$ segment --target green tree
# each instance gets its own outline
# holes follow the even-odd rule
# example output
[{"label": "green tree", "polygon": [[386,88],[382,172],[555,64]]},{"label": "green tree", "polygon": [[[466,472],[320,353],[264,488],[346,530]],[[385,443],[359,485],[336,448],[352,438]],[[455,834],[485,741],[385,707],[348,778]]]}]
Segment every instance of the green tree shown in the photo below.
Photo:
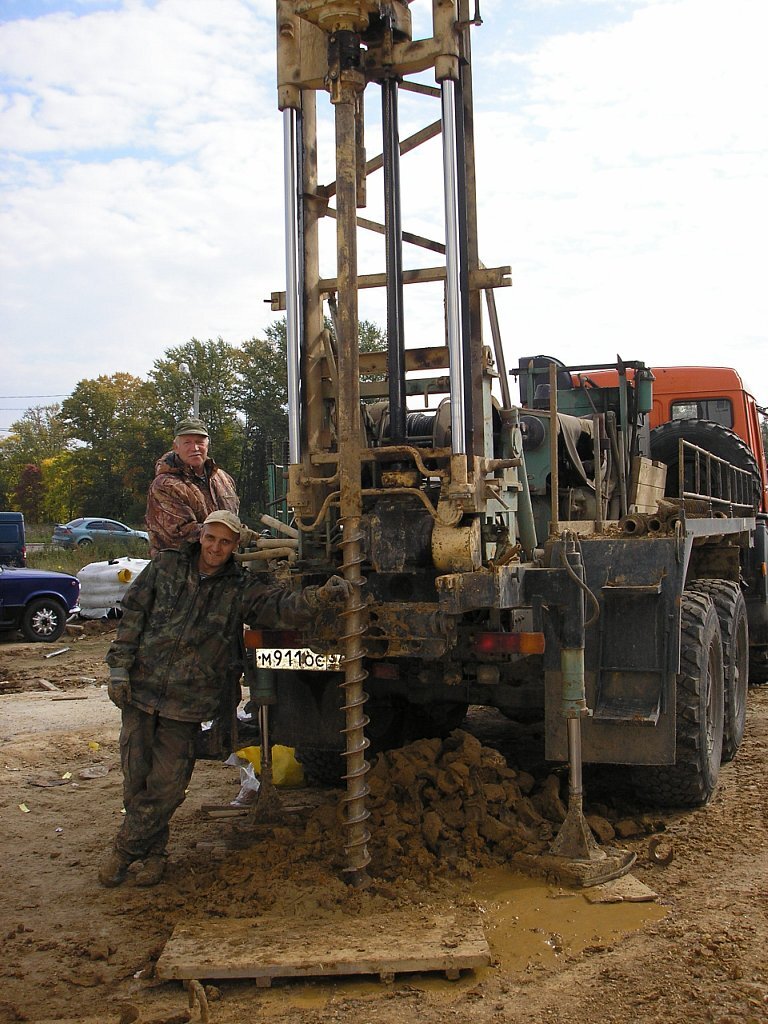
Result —
[{"label": "green tree", "polygon": [[72,452],[75,476],[74,501],[79,512],[138,521],[143,517],[147,488],[154,474],[154,459],[147,453],[160,449],[165,441],[161,427],[157,423],[157,395],[152,384],[126,373],[80,381],[72,394],[63,403],[62,416],[69,425],[73,435],[81,444]]},{"label": "green tree", "polygon": [[40,523],[43,504],[44,492],[42,474],[40,467],[34,464],[27,464],[22,471],[13,493],[13,501],[14,507],[24,514],[26,520],[32,523]]},{"label": "green tree", "polygon": [[254,517],[264,511],[268,502],[267,483],[267,446],[276,442],[279,462],[281,443],[287,432],[287,380],[285,319],[274,322],[265,329],[265,339],[253,338],[243,344],[238,357],[238,405],[244,416],[243,440],[240,459],[240,487],[243,515]]},{"label": "green tree", "polygon": [[[31,477],[28,467],[32,466],[41,469],[46,460],[67,450],[71,444],[71,436],[67,425],[62,418],[59,404],[36,406],[26,410],[20,419],[12,423],[7,437],[0,441],[0,495],[3,507],[13,504],[18,510],[25,511],[18,506],[18,494],[23,493],[27,495]],[[40,501],[44,503],[47,483],[44,472],[38,480],[37,488],[40,493]],[[35,515],[43,514],[38,510]]]},{"label": "green tree", "polygon": [[[136,522],[142,520],[156,461],[171,448],[174,424],[191,412],[194,382],[199,387],[199,414],[211,433],[211,455],[237,479],[244,515],[255,517],[267,503],[266,470],[268,441],[274,443],[279,461],[287,428],[286,324],[283,318],[266,327],[263,338],[254,337],[237,347],[220,338],[203,342],[195,338],[166,350],[145,381],[126,373],[81,380],[60,408],[54,405],[29,409],[0,444],[0,500],[7,501],[14,493],[26,465],[40,470],[39,513],[55,520],[66,520],[78,514],[104,515]],[[360,321],[360,352],[380,351],[387,346],[383,331],[370,321]],[[24,488],[31,484],[31,470]],[[331,320],[325,326],[333,333]]]},{"label": "green tree", "polygon": [[78,477],[77,472],[77,453],[68,450],[44,460],[41,467],[45,486],[42,512],[44,521],[65,523],[74,518],[80,509],[77,503]]},{"label": "green tree", "polygon": [[167,349],[161,359],[156,360],[149,376],[157,397],[162,424],[165,428],[165,447],[157,453],[157,457],[170,448],[175,422],[191,413],[194,382],[199,387],[199,414],[211,434],[211,456],[231,474],[237,478],[243,434],[243,426],[237,402],[238,388],[239,349],[220,338],[203,342],[193,338],[185,344]]},{"label": "green tree", "polygon": [[0,443],[3,457],[19,467],[32,463],[39,466],[43,460],[61,451],[66,450],[72,438],[67,425],[62,418],[60,405],[56,403],[46,406],[37,406],[27,409],[20,419],[11,424],[8,437]]}]

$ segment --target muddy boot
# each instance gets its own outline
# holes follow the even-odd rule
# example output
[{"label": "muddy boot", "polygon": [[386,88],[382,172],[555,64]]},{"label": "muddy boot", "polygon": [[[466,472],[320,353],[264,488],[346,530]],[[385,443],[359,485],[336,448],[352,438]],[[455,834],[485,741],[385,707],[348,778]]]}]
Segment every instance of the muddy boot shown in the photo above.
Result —
[{"label": "muddy boot", "polygon": [[164,874],[166,866],[166,858],[165,854],[150,854],[143,861],[142,866],[137,872],[135,878],[135,883],[137,886],[148,887],[156,885],[160,882]]},{"label": "muddy boot", "polygon": [[126,855],[114,849],[113,849],[98,871],[98,877],[101,884],[107,887],[115,887],[121,884],[124,880],[126,876],[128,867],[132,863],[132,859]]}]

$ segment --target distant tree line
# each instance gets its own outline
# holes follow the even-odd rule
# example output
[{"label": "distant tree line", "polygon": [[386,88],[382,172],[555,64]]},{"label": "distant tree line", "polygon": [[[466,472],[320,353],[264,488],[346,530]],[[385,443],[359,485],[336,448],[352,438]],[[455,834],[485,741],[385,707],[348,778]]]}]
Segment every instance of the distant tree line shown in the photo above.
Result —
[{"label": "distant tree line", "polygon": [[[267,443],[276,440],[275,454],[279,459],[287,429],[286,331],[284,318],[267,327],[263,340],[255,337],[238,346],[219,339],[202,342],[194,338],[185,344],[168,348],[144,380],[124,372],[82,380],[62,403],[29,408],[0,442],[0,508],[21,511],[30,522],[64,522],[81,515],[98,515],[138,524],[144,519],[147,489],[153,477],[156,461],[171,448],[175,422],[190,414],[194,381],[199,389],[199,413],[211,435],[210,453],[237,481],[243,516],[256,517],[267,505]],[[360,350],[377,351],[385,346],[384,335],[376,325],[363,320],[360,325]]]}]

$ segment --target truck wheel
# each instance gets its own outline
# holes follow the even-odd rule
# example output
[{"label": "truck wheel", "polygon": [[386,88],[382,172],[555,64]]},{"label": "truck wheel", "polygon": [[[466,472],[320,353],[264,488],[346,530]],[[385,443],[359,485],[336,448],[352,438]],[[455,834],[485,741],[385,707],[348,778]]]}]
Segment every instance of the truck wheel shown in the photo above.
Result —
[{"label": "truck wheel", "polygon": [[652,766],[634,769],[632,775],[635,791],[639,797],[657,805],[684,807],[700,806],[708,802],[717,784],[722,753],[724,708],[723,689],[723,652],[718,615],[709,597],[686,590],[682,596],[680,669],[676,686],[676,759],[674,765]]},{"label": "truck wheel", "polygon": [[408,704],[407,721],[403,742],[410,742],[424,738],[445,738],[453,731],[460,728],[463,723],[468,711],[468,703],[439,701],[431,704],[421,705]]},{"label": "truck wheel", "polygon": [[25,609],[21,623],[21,628],[27,640],[32,641],[53,642],[59,638],[63,632],[66,624],[67,614],[63,604],[51,598],[40,598],[31,602]]},{"label": "truck wheel", "polygon": [[[678,468],[679,464],[679,439],[690,442],[737,467],[750,473],[752,477],[751,497],[756,510],[760,508],[762,493],[762,484],[758,464],[748,445],[733,431],[718,423],[700,420],[681,420],[667,422],[652,430],[650,434],[651,457],[666,464],[668,468],[666,491],[667,496],[679,496]],[[686,489],[693,490],[693,481],[686,480]],[[714,486],[713,497],[722,497]]]},{"label": "truck wheel", "polygon": [[323,786],[338,787],[343,785],[343,778],[345,771],[344,759],[340,751],[332,751],[320,748],[300,747],[295,750],[295,758],[302,766],[307,784],[314,786]]},{"label": "truck wheel", "polygon": [[724,686],[724,719],[722,757],[723,762],[731,761],[740,747],[745,730],[749,671],[749,636],[746,606],[739,584],[721,580],[698,580],[690,586],[689,590],[708,595],[713,603],[718,616],[723,646]]},{"label": "truck wheel", "polygon": [[760,648],[756,651],[753,647],[750,652],[749,685],[754,686],[768,683],[768,662],[764,655],[764,649]]}]

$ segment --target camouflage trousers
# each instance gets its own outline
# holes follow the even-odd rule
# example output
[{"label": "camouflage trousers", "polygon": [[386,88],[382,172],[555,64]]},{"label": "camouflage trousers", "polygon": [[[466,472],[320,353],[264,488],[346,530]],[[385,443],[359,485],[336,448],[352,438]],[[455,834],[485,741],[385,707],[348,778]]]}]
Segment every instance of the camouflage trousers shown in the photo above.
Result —
[{"label": "camouflage trousers", "polygon": [[168,840],[170,818],[184,800],[195,762],[195,739],[200,729],[199,723],[177,721],[146,712],[129,705],[123,709],[120,739],[121,762],[124,780],[123,789],[125,816],[114,845],[117,851],[133,859],[141,859],[151,854],[163,854]]}]

